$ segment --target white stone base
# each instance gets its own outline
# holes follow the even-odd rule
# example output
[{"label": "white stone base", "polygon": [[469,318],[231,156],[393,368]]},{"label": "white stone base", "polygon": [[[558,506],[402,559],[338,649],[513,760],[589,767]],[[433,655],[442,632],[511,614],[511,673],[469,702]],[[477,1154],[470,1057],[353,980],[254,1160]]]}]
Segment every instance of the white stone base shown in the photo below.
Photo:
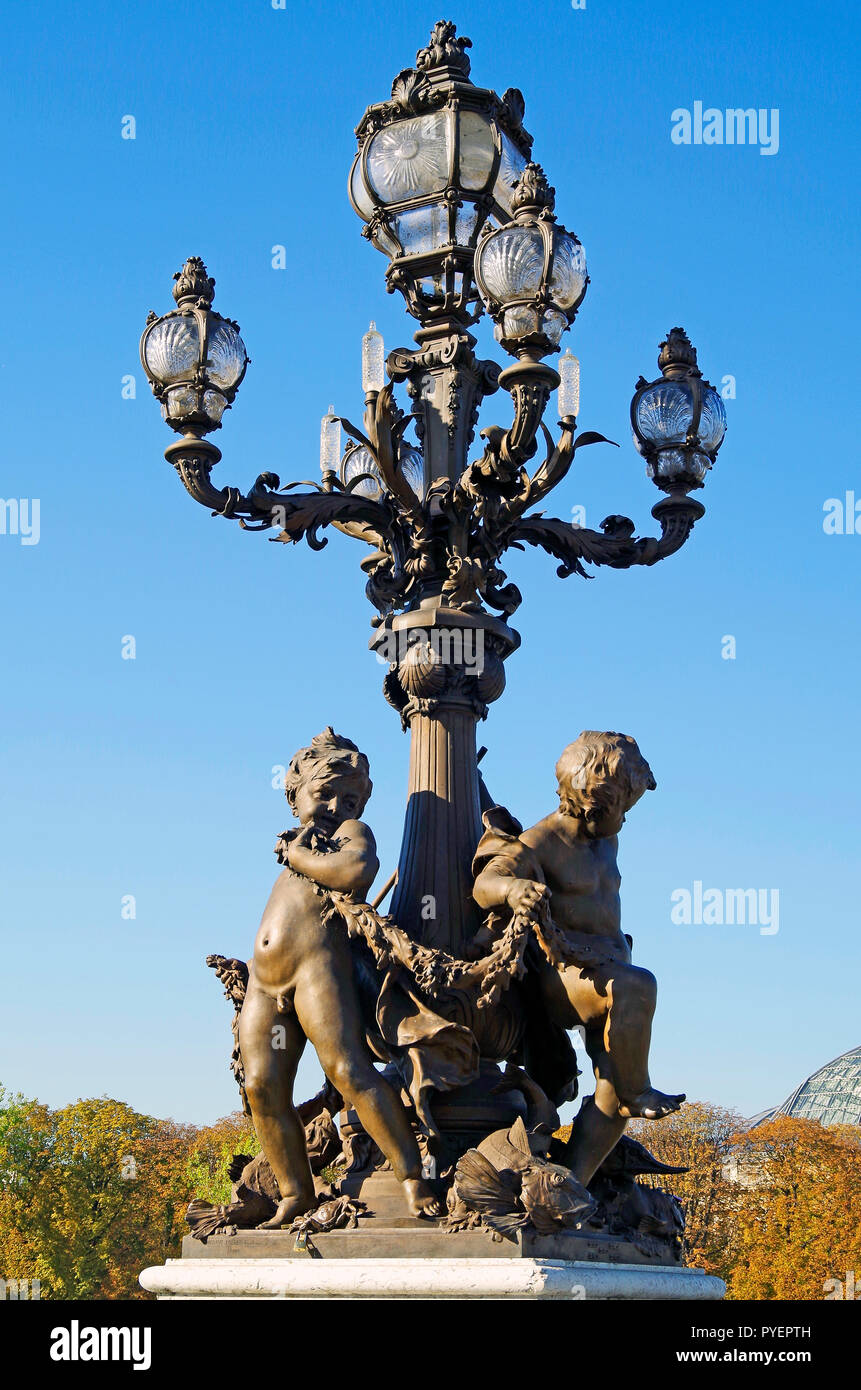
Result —
[{"label": "white stone base", "polygon": [[579,1262],[533,1258],[517,1259],[326,1259],[298,1258],[275,1260],[249,1259],[169,1259],[165,1265],[144,1270],[140,1276],[141,1286],[161,1299],[269,1299],[472,1300],[512,1298],[526,1300],[668,1300],[695,1301],[723,1299],[726,1289],[722,1281],[699,1270],[659,1266]]}]

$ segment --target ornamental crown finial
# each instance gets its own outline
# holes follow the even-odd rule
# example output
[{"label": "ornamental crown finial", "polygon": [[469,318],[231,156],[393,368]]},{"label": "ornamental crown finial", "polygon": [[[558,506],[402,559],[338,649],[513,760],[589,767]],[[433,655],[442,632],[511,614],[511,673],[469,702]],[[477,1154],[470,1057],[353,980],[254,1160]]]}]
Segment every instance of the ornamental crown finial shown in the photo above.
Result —
[{"label": "ornamental crown finial", "polygon": [[473,45],[468,37],[457,37],[456,27],[452,21],[440,20],[434,26],[427,46],[419,50],[416,56],[416,69],[422,71],[440,67],[447,67],[456,70],[466,77],[470,71],[470,62],[465,50]]},{"label": "ornamental crown finial", "polygon": [[214,299],[215,279],[209,276],[203,260],[198,256],[188,258],[181,271],[175,273],[174,280],[173,295],[178,305],[186,301],[194,301],[202,308],[210,308]]},{"label": "ornamental crown finial", "polygon": [[550,185],[540,164],[532,162],[527,164],[516,184],[511,201],[512,210],[515,214],[523,208],[552,214],[555,207],[555,189]]},{"label": "ornamental crown finial", "polygon": [[697,368],[697,353],[684,329],[680,327],[674,327],[668,334],[666,339],[660,345],[658,364],[662,371],[678,367]]}]

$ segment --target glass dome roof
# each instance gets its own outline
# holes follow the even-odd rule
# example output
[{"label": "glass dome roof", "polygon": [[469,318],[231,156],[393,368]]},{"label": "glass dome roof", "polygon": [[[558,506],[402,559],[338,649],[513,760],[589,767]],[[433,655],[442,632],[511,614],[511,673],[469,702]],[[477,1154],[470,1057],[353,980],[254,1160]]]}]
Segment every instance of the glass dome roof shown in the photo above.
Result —
[{"label": "glass dome roof", "polygon": [[825,1065],[805,1080],[776,1111],[781,1114],[820,1121],[824,1125],[861,1124],[861,1046],[843,1054]]}]

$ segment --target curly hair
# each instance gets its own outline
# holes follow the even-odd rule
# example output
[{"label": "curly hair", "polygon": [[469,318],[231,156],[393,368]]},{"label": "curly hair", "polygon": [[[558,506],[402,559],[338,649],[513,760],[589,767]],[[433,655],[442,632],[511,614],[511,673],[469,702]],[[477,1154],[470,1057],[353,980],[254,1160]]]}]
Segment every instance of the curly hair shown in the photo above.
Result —
[{"label": "curly hair", "polygon": [[642,755],[633,737],[615,732],[583,731],[576,740],[565,748],[556,765],[555,771],[559,786],[560,810],[570,815],[577,811],[569,792],[589,790],[592,799],[601,802],[601,788],[595,784],[608,781],[621,782],[630,807],[646,792],[657,787],[650,767]]},{"label": "curly hair", "polygon": [[364,784],[362,792],[363,808],[370,797],[373,785],[370,778],[368,759],[351,740],[336,734],[331,726],[327,726],[324,731],[313,738],[309,746],[299,749],[292,758],[284,778],[285,797],[294,813],[296,793],[303,784],[309,781],[320,780],[329,775],[342,776],[353,774],[361,778]]}]

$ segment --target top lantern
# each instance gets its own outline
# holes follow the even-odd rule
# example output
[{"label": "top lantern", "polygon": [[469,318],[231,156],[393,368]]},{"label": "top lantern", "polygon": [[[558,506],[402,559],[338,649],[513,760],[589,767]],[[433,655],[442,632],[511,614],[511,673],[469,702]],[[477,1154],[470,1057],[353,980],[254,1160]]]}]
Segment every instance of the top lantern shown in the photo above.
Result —
[{"label": "top lantern", "polygon": [[359,149],[351,171],[349,188],[352,205],[366,224],[365,235],[390,258],[386,286],[403,292],[409,312],[425,324],[447,317],[466,324],[482,313],[473,279],[473,258],[479,232],[487,225],[499,226],[511,219],[514,188],[530,157],[532,140],[522,125],[524,104],[521,92],[511,88],[500,98],[492,91],[475,87],[469,79],[468,38],[457,37],[454,24],[442,20],[434,27],[429,45],[418,52],[415,67],[403,71],[394,81],[391,100],[369,107],[356,129]]}]

